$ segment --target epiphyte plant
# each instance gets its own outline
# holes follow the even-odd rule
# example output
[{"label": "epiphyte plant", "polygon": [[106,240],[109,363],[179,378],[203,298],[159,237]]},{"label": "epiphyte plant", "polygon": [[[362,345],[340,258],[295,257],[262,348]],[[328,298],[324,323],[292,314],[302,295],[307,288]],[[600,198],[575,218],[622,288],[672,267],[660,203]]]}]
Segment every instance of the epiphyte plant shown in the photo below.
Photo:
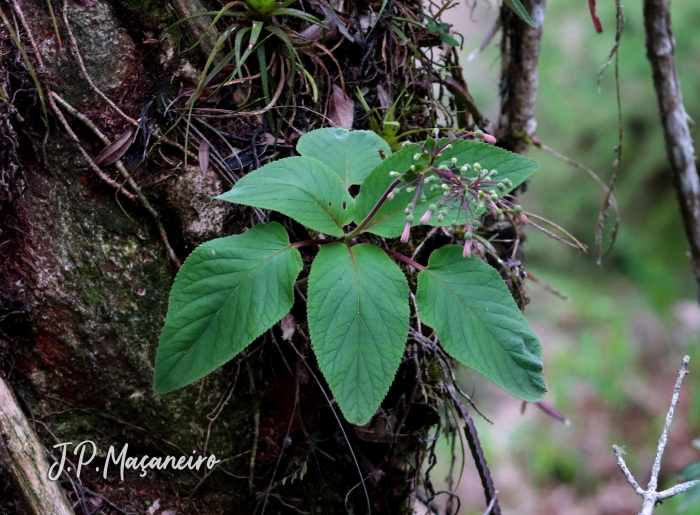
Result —
[{"label": "epiphyte plant", "polygon": [[[277,211],[307,227],[315,239],[291,243],[286,230],[277,222],[256,225],[243,234],[215,239],[195,248],[178,273],[170,295],[168,313],[157,352],[154,383],[155,393],[166,393],[196,381],[232,359],[288,313],[294,302],[294,285],[304,266],[299,247],[319,247],[308,276],[307,322],[318,365],[347,421],[362,425],[372,418],[391,386],[404,353],[409,325],[409,283],[395,260],[418,270],[415,304],[422,323],[435,331],[444,350],[459,362],[476,371],[515,396],[528,401],[539,401],[546,390],[541,361],[541,345],[496,270],[471,253],[471,227],[486,210],[524,223],[520,207],[510,202],[508,194],[538,169],[534,161],[488,144],[491,137],[477,132],[450,139],[438,139],[438,133],[421,143],[407,143],[393,155],[387,143],[373,132],[331,128],[312,131],[301,137],[297,145],[298,156],[271,162],[241,178],[230,191],[217,197],[228,202]],[[412,227],[416,225],[464,227],[465,246],[449,245],[433,251],[426,267],[387,247],[367,242],[397,237],[407,242]],[[348,190],[359,184],[359,194],[354,198]]]}]

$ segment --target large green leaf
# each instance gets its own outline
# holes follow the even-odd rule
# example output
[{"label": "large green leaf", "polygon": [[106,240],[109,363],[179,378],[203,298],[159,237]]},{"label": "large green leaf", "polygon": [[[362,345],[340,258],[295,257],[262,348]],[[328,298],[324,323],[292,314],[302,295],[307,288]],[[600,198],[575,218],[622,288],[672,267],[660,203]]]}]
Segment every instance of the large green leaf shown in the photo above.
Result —
[{"label": "large green leaf", "polygon": [[[399,150],[381,163],[371,172],[362,185],[359,193],[355,200],[356,204],[355,222],[358,224],[362,222],[395,179],[389,175],[392,170],[401,173],[405,173],[414,162],[413,157],[416,152],[416,147]],[[386,238],[392,238],[400,236],[405,223],[405,217],[404,210],[406,206],[412,199],[412,194],[403,191],[396,194],[394,200],[387,200],[373,217],[369,224],[365,227],[365,231],[373,233]]]},{"label": "large green leaf", "polygon": [[[496,169],[498,173],[497,180],[509,179],[513,184],[512,188],[503,193],[497,190],[493,190],[502,195],[514,189],[536,172],[539,167],[538,163],[533,160],[480,141],[460,140],[452,144],[452,149],[443,152],[436,164],[449,163],[452,157],[457,158],[458,165],[479,163],[486,170]],[[473,178],[476,174],[473,169],[465,175]],[[442,144],[447,140],[441,140]]]},{"label": "large green leaf", "polygon": [[230,360],[287,313],[293,304],[293,285],[303,265],[299,251],[290,245],[287,233],[279,223],[258,225],[241,235],[215,239],[197,247],[187,259],[178,273],[170,295],[168,311],[156,358],[154,389],[156,393],[165,393],[196,381]]},{"label": "large green leaf", "polygon": [[547,389],[542,373],[541,344],[513,300],[510,292],[496,270],[475,257],[468,259],[462,258],[462,247],[448,246],[435,251],[430,257],[427,270],[419,272],[416,299],[421,320],[436,331],[446,352],[462,364],[482,374],[499,386],[515,396],[528,401],[540,401]]},{"label": "large green leaf", "polygon": [[373,132],[369,131],[352,131],[342,128],[326,128],[312,131],[302,136],[297,145],[297,151],[303,156],[315,158],[325,164],[337,173],[346,188],[354,184],[361,184],[370,172],[381,163],[383,159],[391,154],[391,150],[389,146],[383,139]]},{"label": "large green leaf", "polygon": [[351,423],[364,424],[370,420],[386,395],[398,369],[405,347],[409,321],[408,286],[405,276],[395,263],[375,245],[363,244],[349,247],[339,242],[322,247],[313,264],[309,275],[307,315],[312,345],[320,368],[346,419]]},{"label": "large green leaf", "polygon": [[230,191],[217,197],[222,200],[277,211],[312,229],[336,237],[343,236],[342,228],[352,220],[355,209],[354,200],[347,191],[336,174],[324,164],[310,157],[291,157],[269,163],[240,179]]},{"label": "large green leaf", "polygon": [[[452,144],[452,149],[443,152],[435,164],[449,163],[452,157],[456,157],[459,165],[479,163],[485,169],[496,169],[499,173],[497,180],[508,179],[512,181],[513,187],[502,192],[494,189],[500,196],[504,195],[522,183],[537,170],[538,164],[532,160],[482,142],[460,140]],[[394,154],[372,171],[363,184],[356,200],[355,222],[358,223],[365,218],[395,178],[389,176],[389,171],[406,172],[414,162],[413,157],[418,147],[411,146]],[[400,236],[405,224],[405,208],[412,200],[413,194],[403,190],[396,194],[393,200],[385,202],[365,230],[383,237],[392,238]],[[421,217],[427,210],[430,204],[440,199],[442,190],[426,191],[427,200],[423,203],[418,203],[413,214],[414,220],[413,225],[418,225]],[[457,206],[448,213],[443,222],[438,222],[436,212],[427,223],[432,226],[448,225],[454,220],[457,213]],[[425,144],[432,149],[433,140],[429,139]],[[472,170],[465,175],[473,178],[476,172]],[[458,222],[463,223],[467,220],[463,213]],[[444,144],[449,141],[443,138],[439,144]],[[482,215],[485,210],[480,213],[474,213],[476,217]]]}]

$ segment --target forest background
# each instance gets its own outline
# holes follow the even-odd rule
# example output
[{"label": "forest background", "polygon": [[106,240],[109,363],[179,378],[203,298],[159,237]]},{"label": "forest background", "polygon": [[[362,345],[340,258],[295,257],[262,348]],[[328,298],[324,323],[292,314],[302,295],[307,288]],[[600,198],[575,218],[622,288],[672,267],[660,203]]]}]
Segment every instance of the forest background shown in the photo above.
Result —
[{"label": "forest background", "polygon": [[[530,407],[522,416],[520,402],[465,374],[464,385],[473,388],[480,407],[498,406],[493,427],[483,421],[477,422],[506,512],[522,514],[566,515],[637,513],[639,501],[614,462],[612,444],[625,445],[632,472],[645,478],[651,468],[678,366],[684,353],[691,355],[691,364],[700,362],[700,309],[688,264],[687,247],[668,166],[649,63],[646,57],[641,4],[624,2],[626,20],[620,51],[620,81],[624,135],[621,169],[616,191],[623,221],[614,250],[597,267],[595,255],[578,253],[534,230],[528,230],[526,270],[568,297],[566,302],[529,281],[531,299],[525,313],[543,342],[545,369],[550,387],[547,400],[573,422],[568,428]],[[598,88],[598,74],[615,39],[615,3],[597,2],[604,33],[595,34],[586,1],[561,0],[548,3],[539,67],[540,77],[537,107],[538,135],[544,144],[596,171],[605,180],[611,175],[619,130],[612,69],[607,71]],[[542,165],[521,199],[524,208],[558,222],[592,248],[595,226],[604,193],[585,173],[534,147],[529,154]],[[463,66],[476,102],[492,120],[498,112],[499,45],[492,44],[472,62],[466,58],[480,44],[499,11],[485,2],[477,2],[470,21],[465,5],[450,11],[446,17],[465,37]],[[700,120],[700,40],[695,35],[700,22],[700,3],[677,1],[671,3],[679,74],[687,112],[693,120]],[[684,466],[700,457],[690,442],[700,434],[700,373],[689,374],[662,468],[663,484],[671,486]],[[658,514],[700,514],[700,504],[678,497],[657,508]],[[478,514],[479,490],[463,487],[459,492],[463,498],[473,499],[471,513]],[[690,127],[697,143],[698,124]],[[474,469],[469,456],[466,471]],[[474,484],[469,475],[462,484]]]}]

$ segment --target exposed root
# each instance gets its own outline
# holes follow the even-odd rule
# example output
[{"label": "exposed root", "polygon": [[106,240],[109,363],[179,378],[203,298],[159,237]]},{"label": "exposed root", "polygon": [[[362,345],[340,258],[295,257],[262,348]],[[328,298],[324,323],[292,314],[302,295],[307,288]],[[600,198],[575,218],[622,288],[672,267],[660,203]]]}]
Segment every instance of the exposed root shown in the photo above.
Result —
[{"label": "exposed root", "polygon": [[[170,244],[159,215],[152,206],[138,185],[131,176],[121,160],[115,163],[117,169],[126,180],[136,195],[140,203],[149,213],[153,218],[156,225],[169,258],[175,266],[180,267],[181,264]],[[83,154],[88,160],[89,157],[83,148],[78,139],[72,131],[63,117],[61,112],[53,101],[55,100],[70,113],[90,128],[105,145],[109,145],[111,142],[89,119],[80,113],[57,94],[53,91],[51,94],[52,103],[52,107],[62,121],[67,130],[71,132],[74,140]],[[96,169],[100,169],[90,160]]]}]

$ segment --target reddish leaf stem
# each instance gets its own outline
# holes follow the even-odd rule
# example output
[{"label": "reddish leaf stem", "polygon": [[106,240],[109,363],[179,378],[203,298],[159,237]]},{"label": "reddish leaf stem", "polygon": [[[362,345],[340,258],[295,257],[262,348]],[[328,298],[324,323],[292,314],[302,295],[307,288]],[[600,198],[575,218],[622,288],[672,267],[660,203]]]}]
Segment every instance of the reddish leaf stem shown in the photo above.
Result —
[{"label": "reddish leaf stem", "polygon": [[410,258],[388,248],[383,248],[382,250],[392,257],[419,270],[424,271],[426,270],[426,268]]}]

